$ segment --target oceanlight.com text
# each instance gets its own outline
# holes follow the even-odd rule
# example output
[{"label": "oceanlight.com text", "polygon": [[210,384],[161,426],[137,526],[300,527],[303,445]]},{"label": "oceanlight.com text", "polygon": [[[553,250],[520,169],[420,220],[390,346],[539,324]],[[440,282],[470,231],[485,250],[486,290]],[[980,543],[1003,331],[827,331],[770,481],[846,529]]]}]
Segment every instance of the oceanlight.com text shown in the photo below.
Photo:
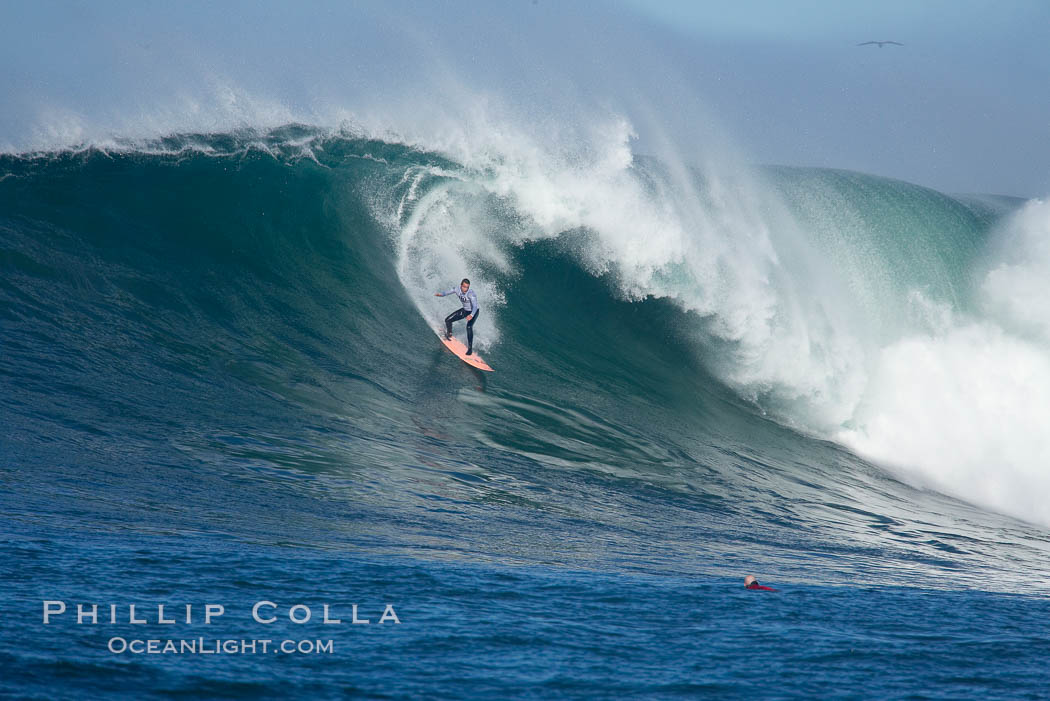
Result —
[{"label": "oceanlight.com text", "polygon": [[130,654],[134,655],[147,654],[205,655],[271,654],[334,654],[334,640],[317,640],[227,639],[186,638],[182,639],[126,639],[122,637],[113,637],[108,642],[107,647],[113,654]]}]

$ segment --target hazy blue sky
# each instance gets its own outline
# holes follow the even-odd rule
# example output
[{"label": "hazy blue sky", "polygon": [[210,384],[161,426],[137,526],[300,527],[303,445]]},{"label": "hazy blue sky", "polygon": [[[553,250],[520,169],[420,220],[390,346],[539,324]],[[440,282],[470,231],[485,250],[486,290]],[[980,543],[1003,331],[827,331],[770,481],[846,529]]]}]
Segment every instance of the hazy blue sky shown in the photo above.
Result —
[{"label": "hazy blue sky", "polygon": [[[479,96],[489,95],[520,121],[549,126],[586,121],[595,110],[622,113],[636,126],[642,151],[663,137],[698,157],[724,134],[754,162],[840,167],[893,176],[950,191],[974,191],[1035,196],[1050,194],[1050,3],[1041,0],[880,2],[623,0],[602,3],[511,0],[504,2],[277,2],[272,0],[213,2],[0,1],[0,147],[17,149],[118,135],[142,136],[174,129],[219,129],[241,124],[269,125],[292,117],[322,122],[360,115],[389,122],[392,129],[465,115]],[[894,39],[906,46],[856,47],[868,39]]]},{"label": "hazy blue sky", "polygon": [[[1050,2],[1039,0],[882,0],[875,2],[798,0],[701,3],[675,0],[659,3],[631,0],[628,4],[681,37],[670,51],[693,70],[697,88],[761,161],[822,165],[884,173],[950,189],[999,191],[1035,195],[1050,194]],[[894,39],[906,46],[856,47],[861,41]]]}]

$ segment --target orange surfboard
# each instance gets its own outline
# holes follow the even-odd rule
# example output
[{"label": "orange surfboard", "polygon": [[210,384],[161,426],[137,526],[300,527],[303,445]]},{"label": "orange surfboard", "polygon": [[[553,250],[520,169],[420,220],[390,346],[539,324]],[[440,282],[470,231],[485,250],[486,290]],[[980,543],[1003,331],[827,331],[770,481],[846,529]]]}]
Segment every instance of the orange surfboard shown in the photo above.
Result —
[{"label": "orange surfboard", "polygon": [[467,364],[479,370],[493,372],[494,370],[478,356],[476,352],[466,356],[467,347],[459,340],[453,336],[450,340],[446,340],[443,334],[439,333],[439,337],[443,344],[453,353]]}]

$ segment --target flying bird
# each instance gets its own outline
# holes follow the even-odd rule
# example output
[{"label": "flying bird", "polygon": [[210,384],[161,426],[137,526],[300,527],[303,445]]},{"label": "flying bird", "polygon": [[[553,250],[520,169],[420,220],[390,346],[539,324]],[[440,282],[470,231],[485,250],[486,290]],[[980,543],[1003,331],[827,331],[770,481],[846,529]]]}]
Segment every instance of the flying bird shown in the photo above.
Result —
[{"label": "flying bird", "polygon": [[899,46],[903,46],[903,44],[895,41],[868,41],[857,44],[857,46],[873,45],[877,45],[880,49],[887,44]]}]

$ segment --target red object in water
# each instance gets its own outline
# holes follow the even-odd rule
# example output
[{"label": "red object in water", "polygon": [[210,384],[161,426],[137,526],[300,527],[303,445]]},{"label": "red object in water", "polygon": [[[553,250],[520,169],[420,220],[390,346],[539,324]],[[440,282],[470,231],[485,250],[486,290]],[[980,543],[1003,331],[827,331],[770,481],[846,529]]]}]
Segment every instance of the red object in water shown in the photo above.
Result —
[{"label": "red object in water", "polygon": [[746,586],[747,589],[751,590],[774,591],[778,591],[774,588],[761,585],[757,582],[753,582],[752,584]]}]

